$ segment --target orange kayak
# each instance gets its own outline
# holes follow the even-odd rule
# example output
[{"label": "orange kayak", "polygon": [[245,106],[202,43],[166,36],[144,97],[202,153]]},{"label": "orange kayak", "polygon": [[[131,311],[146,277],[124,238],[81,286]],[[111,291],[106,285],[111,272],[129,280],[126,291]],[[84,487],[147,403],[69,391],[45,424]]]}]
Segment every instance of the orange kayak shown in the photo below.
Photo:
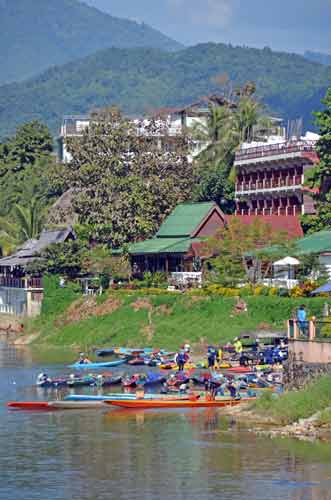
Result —
[{"label": "orange kayak", "polygon": [[164,400],[160,399],[158,400],[117,400],[112,401],[106,400],[105,403],[110,405],[122,407],[127,408],[139,409],[158,408],[207,408],[214,407],[235,406],[248,399],[234,400],[235,399],[214,400],[209,401],[207,400]]}]

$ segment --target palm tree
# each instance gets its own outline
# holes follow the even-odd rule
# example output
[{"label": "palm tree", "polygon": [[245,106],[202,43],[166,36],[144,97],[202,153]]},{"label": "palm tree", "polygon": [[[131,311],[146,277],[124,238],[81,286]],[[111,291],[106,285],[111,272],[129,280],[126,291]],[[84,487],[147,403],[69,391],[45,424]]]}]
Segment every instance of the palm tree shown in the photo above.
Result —
[{"label": "palm tree", "polygon": [[42,209],[41,202],[37,197],[32,197],[26,206],[16,204],[13,208],[9,219],[9,216],[0,218],[0,244],[1,252],[4,256],[12,252],[17,246],[27,240],[38,238],[43,226],[44,218],[44,213]]},{"label": "palm tree", "polygon": [[233,149],[233,134],[234,118],[232,109],[227,105],[216,105],[213,103],[209,103],[209,113],[206,123],[200,122],[195,125],[192,130],[193,139],[205,142],[206,146],[198,155],[198,161],[206,165],[211,165],[216,166],[228,159],[228,155]]}]

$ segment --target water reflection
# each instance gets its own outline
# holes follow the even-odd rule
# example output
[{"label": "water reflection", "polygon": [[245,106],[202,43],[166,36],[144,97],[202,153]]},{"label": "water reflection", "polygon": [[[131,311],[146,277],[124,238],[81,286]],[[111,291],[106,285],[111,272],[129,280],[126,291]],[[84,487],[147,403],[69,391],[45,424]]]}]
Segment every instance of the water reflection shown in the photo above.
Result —
[{"label": "water reflection", "polygon": [[[331,447],[323,444],[315,445],[293,441],[264,439],[241,429],[222,416],[222,411],[214,409],[150,410],[135,411],[116,408],[103,411],[60,411],[52,413],[39,413],[9,412],[2,406],[0,410],[0,437],[2,448],[0,456],[0,499],[37,500],[48,498],[53,500],[79,498],[83,500],[134,499],[200,499],[221,498],[225,500],[248,498],[259,500],[272,499],[318,500],[330,499],[331,475]],[[44,398],[45,394],[38,394],[31,386],[37,373],[47,365],[41,358],[36,364],[34,354],[25,355],[21,352],[8,355],[0,354],[1,363],[0,392],[2,400]],[[57,370],[57,366],[47,367],[51,370]],[[10,383],[14,376],[17,384]]]}]

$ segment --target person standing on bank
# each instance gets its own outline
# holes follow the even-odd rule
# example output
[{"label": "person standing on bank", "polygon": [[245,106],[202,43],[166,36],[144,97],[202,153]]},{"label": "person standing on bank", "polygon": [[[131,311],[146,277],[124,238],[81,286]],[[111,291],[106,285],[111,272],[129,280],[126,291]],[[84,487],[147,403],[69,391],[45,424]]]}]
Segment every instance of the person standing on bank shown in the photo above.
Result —
[{"label": "person standing on bank", "polygon": [[307,331],[308,324],[307,319],[307,313],[304,305],[301,305],[297,311],[297,321],[300,335],[306,335]]}]

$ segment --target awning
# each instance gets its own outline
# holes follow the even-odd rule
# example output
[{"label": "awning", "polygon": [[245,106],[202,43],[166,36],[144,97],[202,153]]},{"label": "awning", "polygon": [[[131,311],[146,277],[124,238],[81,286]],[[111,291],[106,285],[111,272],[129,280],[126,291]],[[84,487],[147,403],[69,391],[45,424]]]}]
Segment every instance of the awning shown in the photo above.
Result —
[{"label": "awning", "polygon": [[311,292],[311,295],[319,294],[324,293],[331,293],[331,283],[328,283],[324,285]]}]

